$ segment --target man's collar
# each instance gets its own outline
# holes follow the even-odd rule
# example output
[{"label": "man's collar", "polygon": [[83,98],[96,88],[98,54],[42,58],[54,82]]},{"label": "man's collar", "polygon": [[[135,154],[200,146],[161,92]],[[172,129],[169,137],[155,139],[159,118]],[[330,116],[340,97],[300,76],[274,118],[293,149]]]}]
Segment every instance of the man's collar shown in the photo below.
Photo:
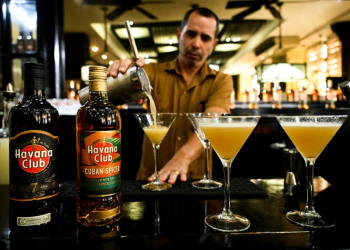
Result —
[{"label": "man's collar", "polygon": [[[168,71],[174,71],[178,74],[181,74],[180,65],[179,67],[178,58],[177,56],[175,59],[167,63],[166,62],[165,70]],[[214,70],[210,68],[208,63],[206,61],[200,69],[198,73],[202,74],[206,76],[208,76],[213,75],[213,76],[217,75],[217,71]]]}]

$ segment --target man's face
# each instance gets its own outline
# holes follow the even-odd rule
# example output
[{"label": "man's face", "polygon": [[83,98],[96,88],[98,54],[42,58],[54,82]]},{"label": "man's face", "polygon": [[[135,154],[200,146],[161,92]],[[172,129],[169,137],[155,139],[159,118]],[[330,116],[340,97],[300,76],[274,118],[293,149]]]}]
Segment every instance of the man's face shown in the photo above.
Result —
[{"label": "man's face", "polygon": [[196,68],[201,67],[211,53],[218,41],[215,37],[216,21],[214,17],[209,18],[201,16],[197,13],[193,12],[189,17],[187,24],[183,29],[177,31],[177,35],[179,42],[179,59],[187,66]]}]

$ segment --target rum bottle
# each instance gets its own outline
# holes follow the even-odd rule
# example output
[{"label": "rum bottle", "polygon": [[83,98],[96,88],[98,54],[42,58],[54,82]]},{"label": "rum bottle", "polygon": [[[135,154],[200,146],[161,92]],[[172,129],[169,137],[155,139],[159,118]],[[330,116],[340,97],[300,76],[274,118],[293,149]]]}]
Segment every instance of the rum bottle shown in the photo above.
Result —
[{"label": "rum bottle", "polygon": [[32,32],[31,30],[28,36],[27,35],[26,44],[26,51],[34,51],[34,45],[35,41],[32,34]]},{"label": "rum bottle", "polygon": [[77,208],[77,219],[83,229],[90,229],[102,233],[113,225],[117,224],[122,214],[121,183],[120,167],[121,165],[121,120],[118,109],[108,100],[107,91],[107,82],[106,67],[100,66],[89,66],[89,99],[78,111],[76,118],[77,152],[78,187]]},{"label": "rum bottle", "polygon": [[60,210],[59,195],[59,140],[58,136],[59,128],[59,112],[46,100],[45,93],[45,69],[43,64],[37,63],[25,63],[23,72],[24,78],[24,96],[22,101],[12,108],[9,114],[9,137],[10,195],[9,223],[11,234],[25,236],[33,235],[36,236],[45,235],[56,232],[59,226],[59,216]]},{"label": "rum bottle", "polygon": [[17,52],[19,53],[23,53],[25,48],[24,43],[24,32],[22,31],[21,30],[17,38]]}]

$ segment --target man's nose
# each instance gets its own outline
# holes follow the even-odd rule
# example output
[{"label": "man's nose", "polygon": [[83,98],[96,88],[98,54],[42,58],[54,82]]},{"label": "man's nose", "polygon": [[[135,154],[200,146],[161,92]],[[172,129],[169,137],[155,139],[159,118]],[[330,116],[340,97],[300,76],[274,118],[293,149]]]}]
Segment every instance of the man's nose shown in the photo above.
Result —
[{"label": "man's nose", "polygon": [[192,42],[192,46],[196,48],[199,48],[201,46],[202,42],[201,37],[200,36],[196,36],[196,38],[195,36]]}]

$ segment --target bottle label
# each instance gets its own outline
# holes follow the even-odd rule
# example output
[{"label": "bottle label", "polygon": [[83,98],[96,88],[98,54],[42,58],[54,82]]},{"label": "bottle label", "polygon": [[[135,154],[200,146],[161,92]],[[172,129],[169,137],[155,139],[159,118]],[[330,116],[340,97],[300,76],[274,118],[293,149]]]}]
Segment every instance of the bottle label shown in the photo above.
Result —
[{"label": "bottle label", "polygon": [[58,195],[59,191],[58,169],[59,147],[59,141],[58,136],[54,136],[46,131],[36,130],[30,130],[19,133],[15,136],[10,138],[9,146],[10,164],[10,199],[20,201],[25,201],[45,199]]},{"label": "bottle label", "polygon": [[115,130],[111,131],[81,131],[78,135],[79,140],[78,151],[78,171],[79,191],[91,197],[97,197],[108,196],[120,192],[121,184],[120,168],[121,164],[121,134],[119,130]]},{"label": "bottle label", "polygon": [[17,217],[17,226],[32,226],[39,225],[47,223],[51,221],[51,214],[49,213],[38,216],[26,217]]}]

